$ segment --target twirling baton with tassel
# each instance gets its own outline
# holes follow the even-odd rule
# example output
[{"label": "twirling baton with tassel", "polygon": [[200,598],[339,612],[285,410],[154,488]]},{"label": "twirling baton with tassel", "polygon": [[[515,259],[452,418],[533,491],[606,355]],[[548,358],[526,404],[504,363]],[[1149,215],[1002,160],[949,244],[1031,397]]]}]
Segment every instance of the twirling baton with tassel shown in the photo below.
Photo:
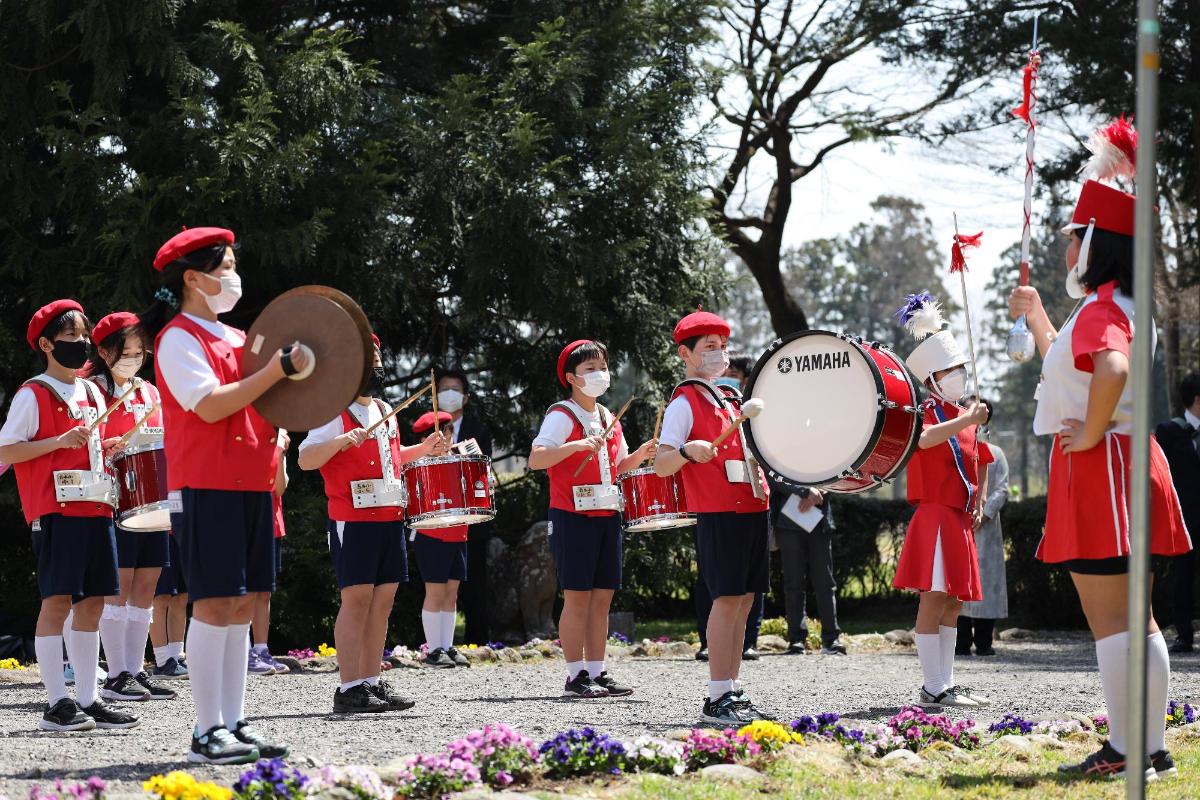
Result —
[{"label": "twirling baton with tassel", "polygon": [[[1029,285],[1032,198],[1034,170],[1034,152],[1036,136],[1036,121],[1034,113],[1037,99],[1036,92],[1036,81],[1041,62],[1041,57],[1038,48],[1038,17],[1034,16],[1033,39],[1028,62],[1023,71],[1023,103],[1011,113],[1027,123],[1026,136],[1023,218],[1019,286]],[[1018,363],[1029,361],[1036,351],[1034,335],[1027,326],[1026,319],[1022,314],[1013,324],[1007,340],[1007,352],[1010,359]]]},{"label": "twirling baton with tassel", "polygon": [[967,266],[964,249],[978,247],[981,243],[983,232],[972,235],[961,235],[958,230],[957,216],[955,212],[954,217],[955,234],[952,249],[950,272],[959,274],[965,316],[973,383],[973,395],[977,402],[981,396],[981,388],[979,382],[976,357],[974,348],[972,327],[965,278]]}]

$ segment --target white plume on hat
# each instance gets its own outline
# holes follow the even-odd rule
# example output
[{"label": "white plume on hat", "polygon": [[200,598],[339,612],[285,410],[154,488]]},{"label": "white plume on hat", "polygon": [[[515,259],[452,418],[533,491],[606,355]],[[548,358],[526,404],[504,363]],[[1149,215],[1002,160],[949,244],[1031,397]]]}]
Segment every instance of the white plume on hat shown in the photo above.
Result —
[{"label": "white plume on hat", "polygon": [[906,364],[921,382],[928,380],[934,372],[967,364],[968,358],[951,332],[947,329],[938,300],[929,292],[907,295],[904,305],[897,311],[897,318],[913,336],[921,342],[906,360]]}]

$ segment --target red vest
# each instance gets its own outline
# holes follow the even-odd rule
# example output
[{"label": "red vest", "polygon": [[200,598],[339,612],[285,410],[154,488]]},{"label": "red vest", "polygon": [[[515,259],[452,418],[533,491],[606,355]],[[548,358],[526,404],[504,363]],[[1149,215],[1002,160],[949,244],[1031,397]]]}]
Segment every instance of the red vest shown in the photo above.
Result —
[{"label": "red vest", "polygon": [[[573,490],[577,485],[596,485],[602,482],[599,458],[594,458],[575,476],[575,471],[587,457],[587,453],[577,453],[566,458],[547,470],[550,482],[550,507],[587,516],[610,516],[618,512],[611,510],[576,511]],[[616,481],[617,457],[623,434],[621,424],[617,422],[606,444],[609,458],[612,483]],[[571,420],[572,430],[566,441],[571,442],[586,438],[583,427],[576,415],[562,403],[555,403],[546,413],[563,413]],[[601,423],[607,426],[612,417],[611,412],[598,405],[601,410]]]},{"label": "red vest", "polygon": [[[703,464],[687,462],[679,473],[683,482],[688,511],[694,513],[734,512],[747,513],[766,511],[768,505],[768,489],[759,469],[763,499],[756,498],[750,483],[736,483],[728,481],[725,462],[732,461],[745,463],[742,439],[739,431],[726,439],[719,447],[717,458]],[[732,393],[724,392],[727,408],[716,407],[706,396],[708,389],[693,382],[685,382],[676,387],[671,399],[682,396],[686,398],[691,408],[693,421],[691,430],[688,438],[712,442],[736,419],[735,411],[741,403]]]},{"label": "red vest", "polygon": [[[113,510],[108,504],[81,501],[59,502],[55,497],[53,473],[59,470],[91,470],[88,448],[60,448],[34,459],[13,465],[23,510],[28,525],[44,515],[55,513],[72,517],[113,517]],[[56,393],[40,383],[30,381],[25,384],[34,394],[38,405],[38,428],[32,441],[58,436],[84,422],[71,418],[69,407]],[[89,390],[81,407],[97,407]],[[102,440],[108,432],[107,422],[100,425],[100,435]],[[96,413],[104,413],[101,405]],[[95,393],[97,398],[101,396],[98,389]]]},{"label": "red vest", "polygon": [[[402,520],[404,509],[399,506],[385,506],[370,508],[354,508],[350,489],[351,481],[383,479],[384,475],[378,446],[373,436],[358,447],[351,447],[337,453],[318,470],[323,477],[328,501],[328,515],[331,520],[344,522],[355,521],[374,521],[378,522]],[[398,430],[392,419],[387,425],[389,436],[388,440],[393,460],[393,478],[400,480],[401,457]],[[362,427],[348,409],[341,413],[343,432]],[[384,407],[380,404],[381,413],[386,413]]]},{"label": "red vest", "polygon": [[281,496],[272,493],[273,509],[273,518],[274,536],[276,539],[283,538],[286,534],[282,502]]},{"label": "red vest", "polygon": [[[160,395],[155,386],[148,382],[143,382],[144,391],[151,404],[139,409],[130,408],[133,404],[144,405],[143,388],[139,388],[111,413],[105,423],[107,437],[121,437],[129,431],[153,404],[161,400]],[[152,414],[143,427],[161,427],[163,414],[161,406]],[[111,392],[97,380],[97,385],[101,386],[106,402],[112,404],[120,394]]]},{"label": "red vest", "polygon": [[[238,491],[269,491],[273,489],[280,453],[276,443],[276,431],[252,406],[248,406],[215,423],[207,423],[196,414],[183,408],[174,397],[156,359],[156,381],[161,387],[165,451],[168,469],[168,488],[172,490],[187,488]],[[242,348],[232,346],[181,313],[175,316],[159,335],[155,350],[165,332],[177,327],[195,338],[201,345],[213,371],[222,386],[242,379],[240,360]]]},{"label": "red vest", "polygon": [[[906,468],[907,498],[913,506],[924,501],[948,506],[967,512],[972,512],[978,491],[978,466],[990,463],[994,458],[986,444],[977,441],[976,426],[972,425],[957,433],[953,439],[929,448],[916,450]],[[924,423],[926,427],[957,418],[963,411],[957,405],[933,399],[928,402],[924,414]]]}]

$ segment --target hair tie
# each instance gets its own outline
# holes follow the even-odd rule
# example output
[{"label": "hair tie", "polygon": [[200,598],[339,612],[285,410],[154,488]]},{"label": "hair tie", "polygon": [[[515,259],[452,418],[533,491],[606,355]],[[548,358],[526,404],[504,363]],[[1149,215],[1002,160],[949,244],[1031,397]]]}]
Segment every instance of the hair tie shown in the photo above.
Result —
[{"label": "hair tie", "polygon": [[179,310],[179,301],[173,292],[168,288],[164,286],[158,289],[154,295],[155,299],[164,303],[175,310]]}]

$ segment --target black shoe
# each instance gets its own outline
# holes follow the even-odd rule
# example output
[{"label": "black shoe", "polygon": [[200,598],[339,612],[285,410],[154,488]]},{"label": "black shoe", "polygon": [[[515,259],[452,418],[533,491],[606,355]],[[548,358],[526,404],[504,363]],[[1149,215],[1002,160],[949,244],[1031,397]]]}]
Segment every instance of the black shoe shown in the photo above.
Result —
[{"label": "black shoe", "polygon": [[695,660],[703,662],[707,662],[709,660],[708,651],[708,647],[702,647],[695,655]]},{"label": "black shoe", "polygon": [[614,697],[627,696],[633,693],[633,688],[619,683],[605,671],[595,678],[594,682],[607,691],[608,695]]},{"label": "black shoe", "polygon": [[586,699],[609,697],[609,691],[592,679],[586,670],[581,670],[574,679],[567,680],[564,688],[563,697]]},{"label": "black shoe", "polygon": [[760,653],[753,647],[749,647],[744,650],[742,654],[742,659],[748,661],[756,661],[760,659]]},{"label": "black shoe", "polygon": [[122,672],[115,677],[110,677],[103,685],[99,693],[101,699],[130,702],[138,702],[150,699],[150,691],[139,684],[129,672]]},{"label": "black shoe", "polygon": [[995,655],[995,651],[993,647],[989,647],[981,649],[977,647],[975,653],[976,656],[986,657]]},{"label": "black shoe", "polygon": [[[1076,764],[1067,764],[1059,767],[1059,773],[1076,776],[1092,778],[1112,778],[1125,776],[1126,766],[1126,759],[1124,755],[1117,752],[1106,739],[1100,750],[1090,756],[1083,761]],[[1146,765],[1146,781],[1157,779],[1157,773],[1152,766]]]},{"label": "black shoe", "polygon": [[844,656],[849,654],[845,645],[838,641],[835,641],[830,643],[823,645],[820,653],[824,655],[839,655]]},{"label": "black shoe", "polygon": [[1159,778],[1171,778],[1177,776],[1178,771],[1172,757],[1168,751],[1164,749],[1152,754],[1150,757],[1152,767]]},{"label": "black shoe", "polygon": [[153,678],[161,680],[179,680],[188,678],[188,671],[182,660],[171,657],[166,660],[163,665],[153,667]]},{"label": "black shoe", "polygon": [[101,729],[128,729],[136,727],[141,724],[139,718],[133,715],[108,706],[99,698],[90,706],[80,710],[94,719],[96,728]]},{"label": "black shoe", "polygon": [[246,720],[240,720],[231,733],[237,741],[243,744],[255,747],[258,751],[259,757],[264,759],[285,758],[289,752],[289,748],[283,745],[271,743],[256,730],[250,727]]},{"label": "black shoe", "polygon": [[174,699],[178,696],[176,692],[153,682],[145,671],[140,671],[134,678],[135,682],[148,691],[150,700],[169,700]]},{"label": "black shoe", "polygon": [[218,725],[199,736],[194,730],[188,761],[194,763],[225,764],[239,764],[252,763],[258,760],[260,754],[255,746],[240,741],[223,726]]},{"label": "black shoe", "polygon": [[806,646],[804,641],[797,641],[789,644],[785,652],[789,655],[804,655],[806,652]]},{"label": "black shoe", "polygon": [[38,726],[40,730],[51,731],[75,731],[92,730],[97,727],[96,721],[81,710],[76,702],[70,698],[62,698],[51,707],[48,703]]},{"label": "black shoe", "polygon": [[335,713],[378,713],[388,710],[387,704],[370,691],[365,684],[360,683],[343,692],[339,687],[335,692],[333,707]]},{"label": "black shoe", "polygon": [[954,652],[956,656],[966,656],[968,657],[972,655],[972,652],[970,648],[962,649],[956,647]]},{"label": "black shoe", "polygon": [[1194,645],[1190,642],[1186,642],[1178,639],[1168,648],[1169,653],[1176,654],[1190,653],[1194,651]]},{"label": "black shoe", "polygon": [[738,689],[733,692],[734,696],[734,704],[744,713],[750,715],[753,719],[757,719],[769,721],[777,721],[777,717],[756,707],[750,698],[745,695],[744,689]]},{"label": "black shoe", "polygon": [[387,710],[398,711],[407,710],[415,706],[416,702],[398,693],[392,686],[381,678],[374,686],[367,685],[374,696],[386,704]]},{"label": "black shoe", "polygon": [[454,660],[447,654],[446,650],[439,648],[428,651],[424,662],[427,667],[442,669],[449,668],[454,668],[455,664]]},{"label": "black shoe", "polygon": [[445,650],[446,655],[452,660],[456,667],[470,667],[471,665],[468,659],[454,647],[451,647]]},{"label": "black shoe", "polygon": [[753,721],[755,718],[739,704],[739,699],[733,691],[726,693],[716,701],[710,700],[705,701],[701,716],[701,721],[707,723],[736,729]]}]

